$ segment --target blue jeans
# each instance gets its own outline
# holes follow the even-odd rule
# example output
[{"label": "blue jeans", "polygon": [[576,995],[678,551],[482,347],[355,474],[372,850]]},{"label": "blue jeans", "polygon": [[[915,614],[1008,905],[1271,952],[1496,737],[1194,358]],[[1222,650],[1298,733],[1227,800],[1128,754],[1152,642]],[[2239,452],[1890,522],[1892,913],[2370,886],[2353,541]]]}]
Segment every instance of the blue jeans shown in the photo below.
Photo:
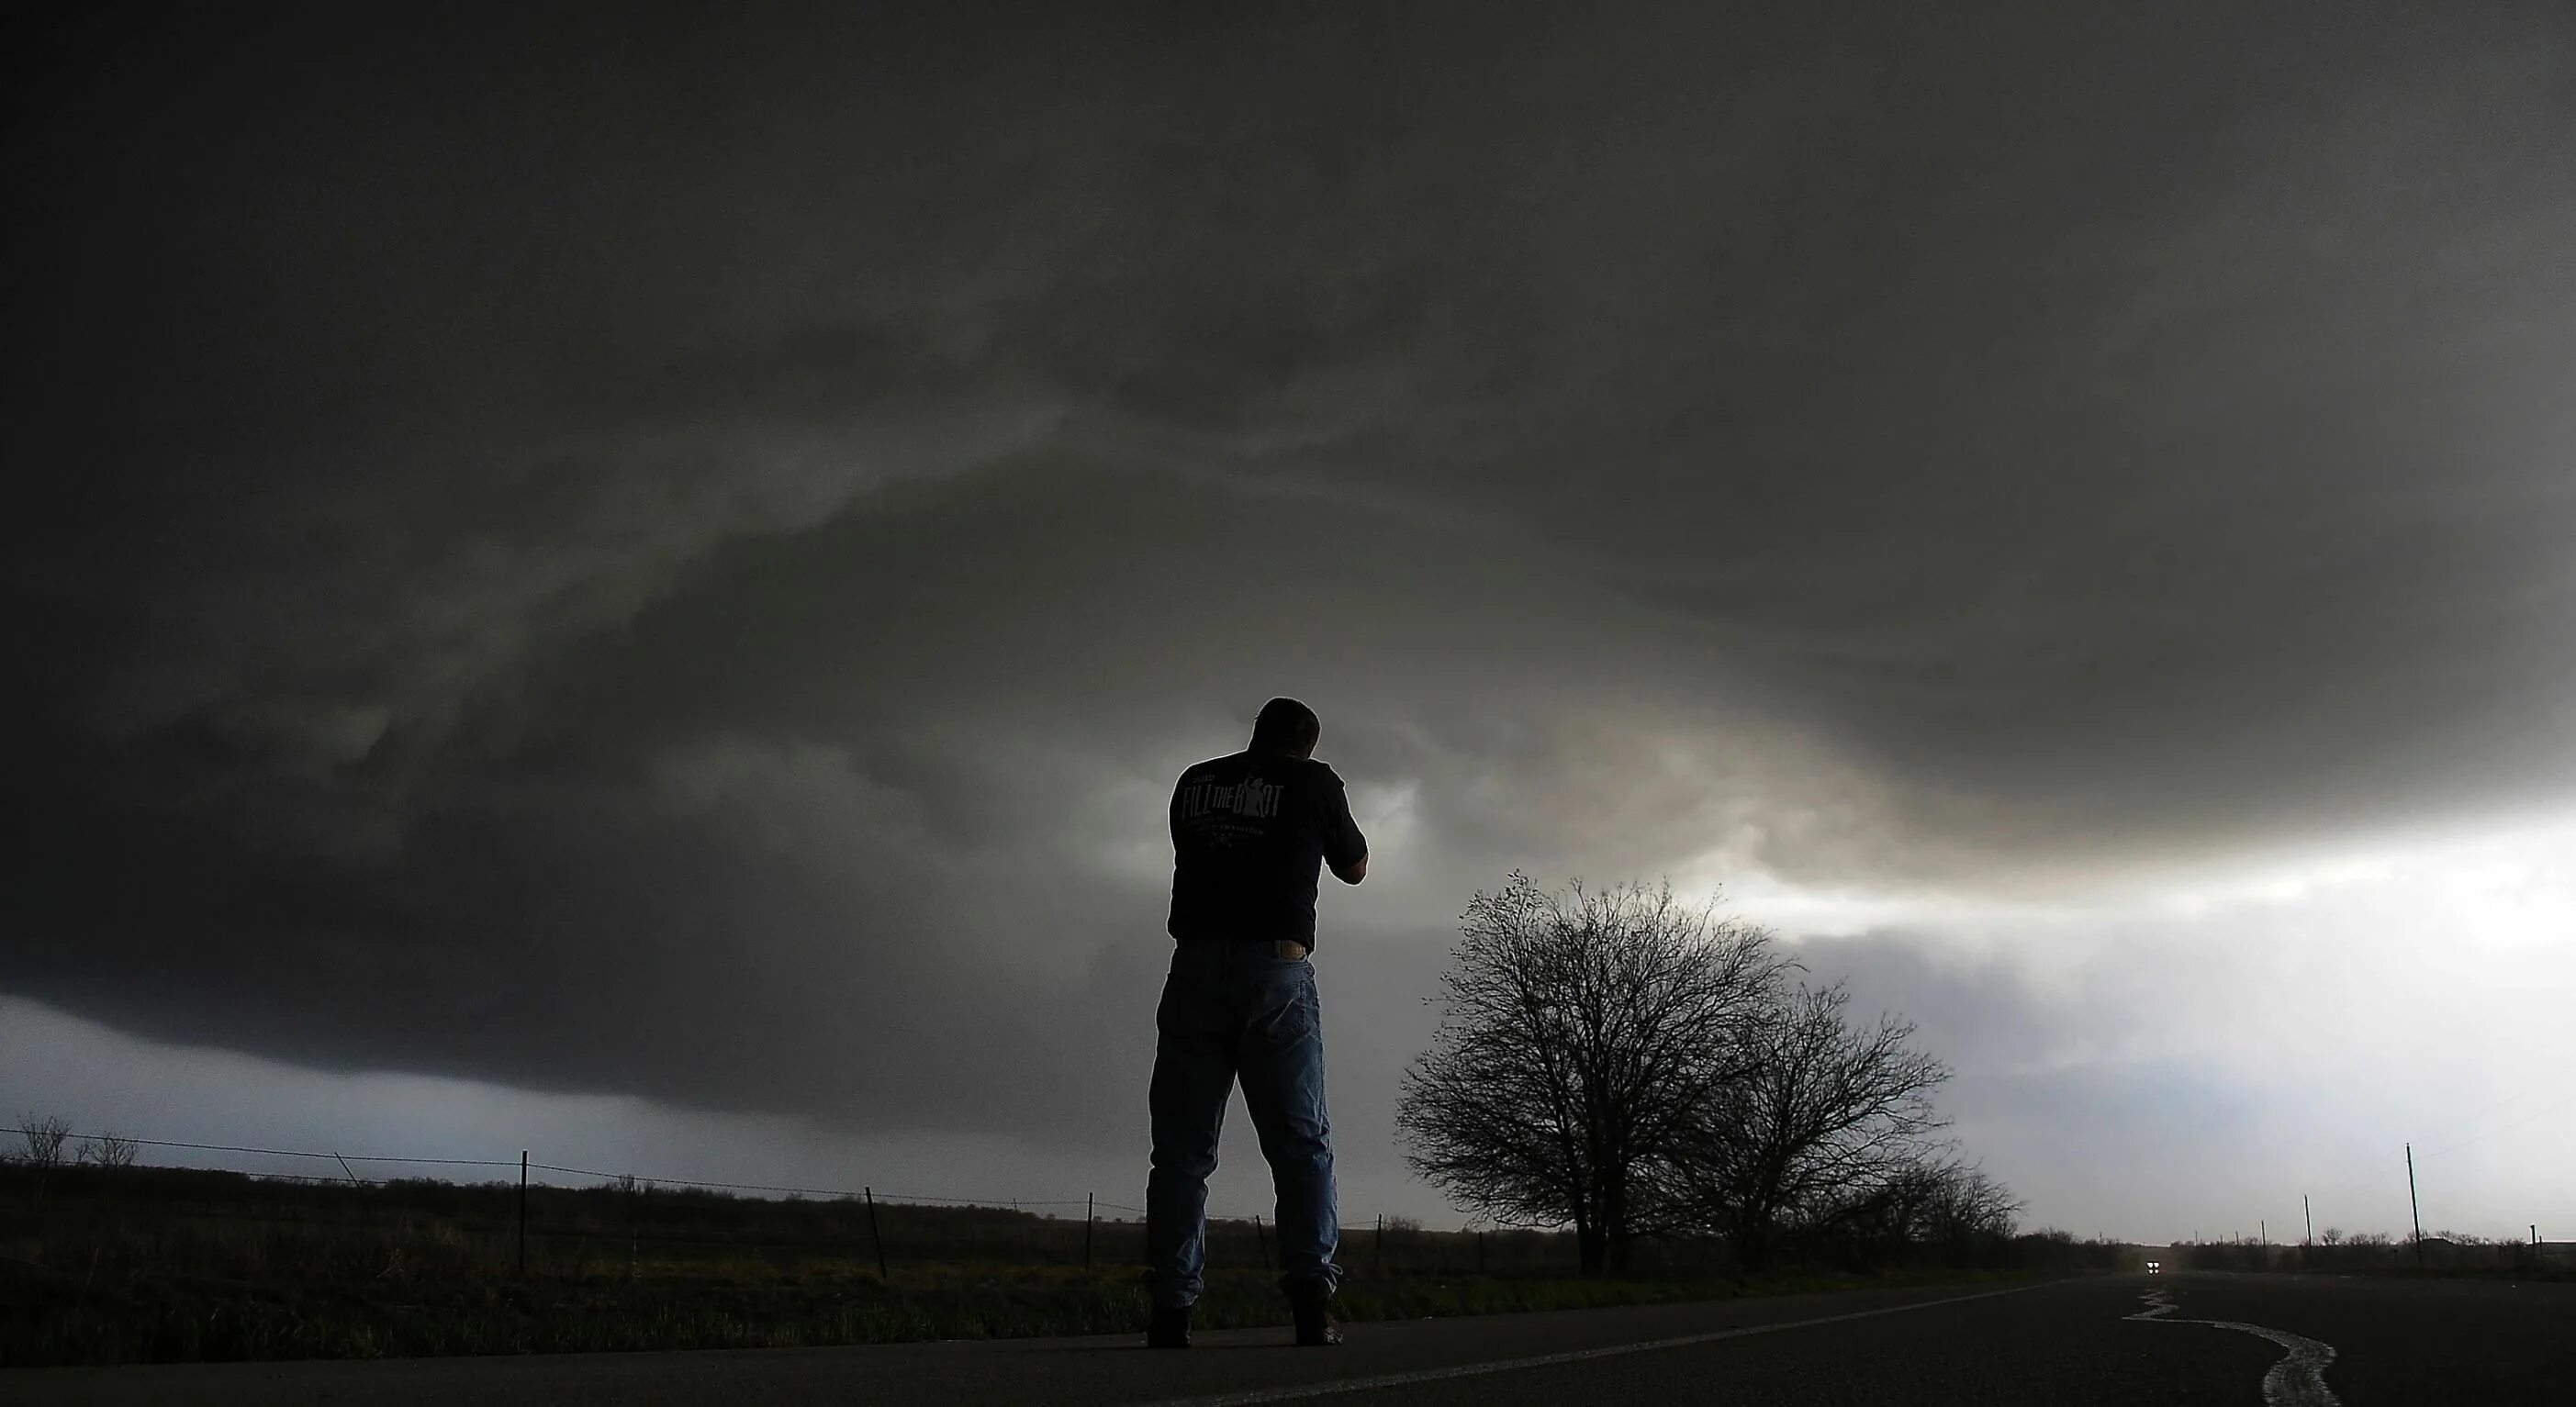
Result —
[{"label": "blue jeans", "polygon": [[1281,1287],[1293,1295],[1318,1285],[1329,1295],[1341,1274],[1332,1261],[1339,1240],[1332,1152],[1325,1100],[1320,1014],[1311,967],[1306,960],[1279,958],[1267,941],[1197,941],[1178,943],[1157,1014],[1158,1045],[1149,1098],[1153,1149],[1148,1191],[1148,1256],[1154,1302],[1161,1307],[1194,1304],[1204,1285],[1206,1180],[1217,1165],[1218,1136],[1227,1101],[1237,1078],[1274,1181]]}]

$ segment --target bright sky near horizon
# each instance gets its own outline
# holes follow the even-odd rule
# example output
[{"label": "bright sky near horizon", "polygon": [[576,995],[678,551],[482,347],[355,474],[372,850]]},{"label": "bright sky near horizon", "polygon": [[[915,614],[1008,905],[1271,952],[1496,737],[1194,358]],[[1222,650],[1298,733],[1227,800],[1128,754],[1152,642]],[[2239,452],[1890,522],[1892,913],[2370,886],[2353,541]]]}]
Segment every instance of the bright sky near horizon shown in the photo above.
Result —
[{"label": "bright sky near horizon", "polygon": [[[1239,744],[1264,697],[1306,698],[1375,847],[1369,883],[1325,894],[1319,954],[1346,1214],[1454,1215],[1400,1163],[1391,1112],[1460,910],[1509,871],[1714,891],[1950,1060],[1955,1133],[2045,1224],[2142,1240],[2294,1228],[2407,1229],[2402,1146],[2414,1143],[2428,1230],[2576,1234],[2576,477],[2576,169],[2564,160],[2576,18],[2558,5],[2166,6],[2106,17],[2031,2],[1960,19],[1912,6],[1624,6],[1600,15],[1409,5],[1266,16],[1112,6],[692,23],[66,13],[10,45],[9,456],[44,479],[0,529],[18,863],[0,942],[0,1107],[175,1141],[546,1161],[650,1176],[1138,1204],[1173,777]],[[1216,1203],[1246,1215],[1269,1201],[1239,1105]]]}]

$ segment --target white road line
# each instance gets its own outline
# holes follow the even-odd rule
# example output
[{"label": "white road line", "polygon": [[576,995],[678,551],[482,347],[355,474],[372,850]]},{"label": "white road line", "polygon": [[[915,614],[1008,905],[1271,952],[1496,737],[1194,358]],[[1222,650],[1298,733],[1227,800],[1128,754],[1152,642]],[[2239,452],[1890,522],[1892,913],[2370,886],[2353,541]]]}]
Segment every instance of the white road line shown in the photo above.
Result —
[{"label": "white road line", "polygon": [[1239,1407],[1443,1381],[1685,1347],[1718,1341],[1877,1317],[2025,1292],[2067,1282],[2051,1281],[1782,1323],[1739,1327],[1649,1341],[1502,1360],[1184,1399],[1165,1400],[1149,1407]]},{"label": "white road line", "polygon": [[2271,1407],[2339,1407],[2339,1397],[2324,1383],[2324,1370],[2337,1356],[2334,1348],[2320,1341],[2288,1332],[2242,1322],[2170,1318],[2176,1308],[2166,1290],[2158,1289],[2141,1296],[2149,1307],[2124,1318],[2134,1321],[2201,1325],[2257,1335],[2289,1350],[2266,1374],[2261,1386],[2264,1401]]}]

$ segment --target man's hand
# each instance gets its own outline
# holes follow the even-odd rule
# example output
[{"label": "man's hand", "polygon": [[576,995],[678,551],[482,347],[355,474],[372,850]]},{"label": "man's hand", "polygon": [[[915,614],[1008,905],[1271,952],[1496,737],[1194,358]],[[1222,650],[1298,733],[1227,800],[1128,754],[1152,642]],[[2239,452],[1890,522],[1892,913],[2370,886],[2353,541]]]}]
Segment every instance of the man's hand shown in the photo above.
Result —
[{"label": "man's hand", "polygon": [[1368,868],[1368,857],[1364,854],[1348,867],[1334,866],[1333,871],[1336,878],[1349,885],[1358,885],[1366,876]]}]

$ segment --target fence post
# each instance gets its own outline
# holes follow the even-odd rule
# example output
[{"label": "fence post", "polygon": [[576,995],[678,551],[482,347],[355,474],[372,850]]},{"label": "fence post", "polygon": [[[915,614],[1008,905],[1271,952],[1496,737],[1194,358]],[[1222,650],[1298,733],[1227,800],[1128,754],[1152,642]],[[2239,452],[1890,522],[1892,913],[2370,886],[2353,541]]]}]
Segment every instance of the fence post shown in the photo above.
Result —
[{"label": "fence post", "polygon": [[871,1185],[862,1189],[866,1200],[872,1242],[879,1265],[881,1280],[890,1283],[890,1273],[887,1268],[886,1258]]},{"label": "fence post", "polygon": [[1093,1270],[1093,1244],[1096,1219],[1095,1193],[1086,1193],[1086,1225],[1084,1245],[1084,1268],[1087,1276]]},{"label": "fence post", "polygon": [[1381,1213],[1376,1219],[1373,1243],[1373,1274],[1383,1275],[1383,1247],[1384,1217]]},{"label": "fence post", "polygon": [[523,1149],[521,1158],[518,1206],[517,1268],[519,1277],[523,1279],[527,1276],[527,1230],[529,1153]]}]

